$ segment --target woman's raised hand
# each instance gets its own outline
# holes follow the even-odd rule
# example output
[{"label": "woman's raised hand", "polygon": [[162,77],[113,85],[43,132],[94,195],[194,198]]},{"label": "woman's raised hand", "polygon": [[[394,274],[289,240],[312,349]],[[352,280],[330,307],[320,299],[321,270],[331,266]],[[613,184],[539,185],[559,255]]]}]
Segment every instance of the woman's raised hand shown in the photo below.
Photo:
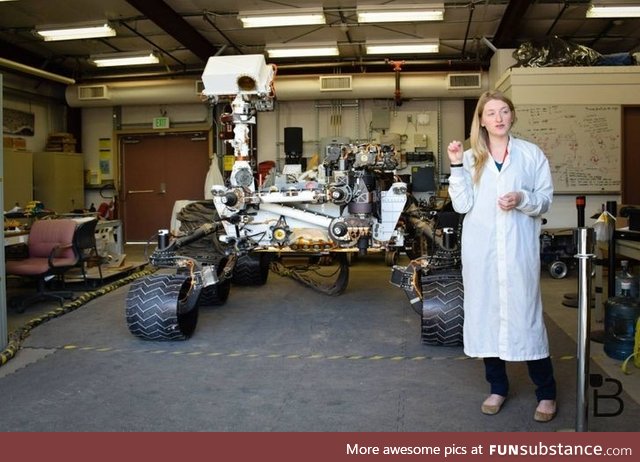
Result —
[{"label": "woman's raised hand", "polygon": [[447,148],[447,152],[449,159],[452,164],[457,164],[462,163],[463,157],[463,147],[461,142],[455,140],[450,142]]}]

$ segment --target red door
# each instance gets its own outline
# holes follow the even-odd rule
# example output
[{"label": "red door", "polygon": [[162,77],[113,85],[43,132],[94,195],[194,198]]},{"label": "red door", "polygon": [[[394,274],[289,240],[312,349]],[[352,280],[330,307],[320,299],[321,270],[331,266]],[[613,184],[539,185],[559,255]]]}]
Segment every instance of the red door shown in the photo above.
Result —
[{"label": "red door", "polygon": [[640,204],[640,184],[637,177],[640,166],[640,156],[637,148],[640,144],[640,106],[628,106],[623,108],[623,123],[622,186],[622,204]]},{"label": "red door", "polygon": [[209,166],[208,145],[207,138],[200,133],[177,133],[179,134],[120,136],[120,150],[122,161],[122,193],[120,197],[125,243],[154,241],[158,229],[170,229],[171,214],[176,200],[202,200],[204,196],[204,185]]}]

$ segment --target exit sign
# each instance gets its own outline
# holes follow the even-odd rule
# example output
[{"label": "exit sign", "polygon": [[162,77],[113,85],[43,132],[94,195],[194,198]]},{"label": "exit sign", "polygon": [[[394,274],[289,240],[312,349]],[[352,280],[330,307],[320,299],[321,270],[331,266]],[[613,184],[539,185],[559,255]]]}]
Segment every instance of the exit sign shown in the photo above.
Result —
[{"label": "exit sign", "polygon": [[157,117],[153,118],[153,128],[156,129],[168,129],[170,126],[169,118],[167,117]]}]

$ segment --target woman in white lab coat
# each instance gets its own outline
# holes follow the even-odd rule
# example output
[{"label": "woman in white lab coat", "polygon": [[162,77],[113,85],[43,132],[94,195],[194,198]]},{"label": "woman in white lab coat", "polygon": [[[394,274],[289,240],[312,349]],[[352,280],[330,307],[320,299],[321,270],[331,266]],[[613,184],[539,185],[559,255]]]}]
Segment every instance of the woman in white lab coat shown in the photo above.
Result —
[{"label": "woman in white lab coat", "polygon": [[552,420],[556,414],[556,388],[543,315],[540,287],[540,258],[539,239],[542,214],[548,211],[553,197],[553,184],[547,158],[537,145],[511,136],[510,129],[516,117],[513,103],[500,92],[492,91],[481,95],[474,113],[470,134],[471,149],[464,152],[460,141],[452,141],[447,148],[451,167],[449,193],[454,209],[459,213],[465,214],[461,242],[465,321],[464,326],[464,351],[468,356],[484,358],[486,378],[490,385],[490,394],[480,407],[484,414],[497,414],[508,396],[509,385],[505,361],[526,361],[530,376],[536,387],[537,406],[534,415],[535,420],[545,422]]}]

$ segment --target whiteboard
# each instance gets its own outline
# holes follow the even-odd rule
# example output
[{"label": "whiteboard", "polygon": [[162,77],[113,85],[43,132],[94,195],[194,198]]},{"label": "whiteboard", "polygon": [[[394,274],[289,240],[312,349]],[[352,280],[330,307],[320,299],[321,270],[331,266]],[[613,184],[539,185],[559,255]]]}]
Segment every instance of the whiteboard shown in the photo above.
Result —
[{"label": "whiteboard", "polygon": [[514,135],[535,143],[543,150],[549,160],[556,194],[584,193],[619,194],[621,187],[621,106],[608,105],[524,105],[516,108],[517,120],[512,129]]}]

